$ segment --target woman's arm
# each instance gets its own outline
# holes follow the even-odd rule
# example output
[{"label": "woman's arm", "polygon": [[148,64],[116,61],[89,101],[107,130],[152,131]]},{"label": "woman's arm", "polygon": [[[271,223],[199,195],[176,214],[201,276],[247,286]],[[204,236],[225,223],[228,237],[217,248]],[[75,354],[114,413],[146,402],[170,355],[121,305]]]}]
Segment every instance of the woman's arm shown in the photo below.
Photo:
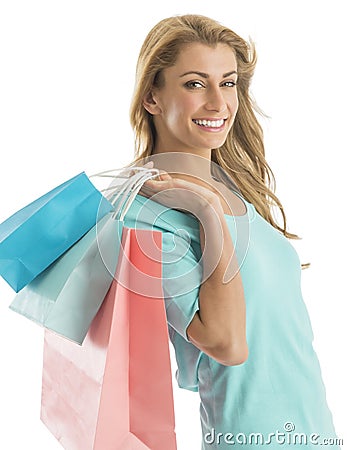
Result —
[{"label": "woman's arm", "polygon": [[246,339],[246,311],[242,281],[232,240],[219,197],[208,189],[188,181],[172,177],[164,171],[159,178],[163,181],[148,180],[143,186],[140,192],[169,207],[180,208],[195,215],[200,223],[200,241],[202,253],[203,276],[199,291],[199,309],[187,328],[187,337],[195,346],[222,364],[227,365],[237,365],[242,363],[248,358],[248,349]]},{"label": "woman's arm", "polygon": [[203,282],[200,287],[199,296],[199,309],[187,329],[187,334],[191,342],[205,353],[224,365],[237,365],[243,363],[248,358],[248,349],[246,339],[246,311],[242,281],[234,247],[219,199],[217,198],[204,209],[199,218],[200,222],[200,239],[203,256]]}]

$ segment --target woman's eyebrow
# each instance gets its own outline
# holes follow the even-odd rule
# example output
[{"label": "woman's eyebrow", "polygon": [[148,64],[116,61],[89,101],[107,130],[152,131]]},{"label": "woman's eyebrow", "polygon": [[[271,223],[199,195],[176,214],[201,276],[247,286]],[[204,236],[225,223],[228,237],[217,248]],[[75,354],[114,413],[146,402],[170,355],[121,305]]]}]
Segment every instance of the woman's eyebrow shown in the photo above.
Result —
[{"label": "woman's eyebrow", "polygon": [[[183,77],[187,75],[194,74],[201,76],[203,78],[209,78],[209,75],[205,73],[198,71],[188,71],[190,72],[186,72],[179,76],[182,77]],[[224,74],[223,73],[223,78],[226,78],[230,76],[231,75],[236,74],[237,76],[237,71],[233,70]]]}]

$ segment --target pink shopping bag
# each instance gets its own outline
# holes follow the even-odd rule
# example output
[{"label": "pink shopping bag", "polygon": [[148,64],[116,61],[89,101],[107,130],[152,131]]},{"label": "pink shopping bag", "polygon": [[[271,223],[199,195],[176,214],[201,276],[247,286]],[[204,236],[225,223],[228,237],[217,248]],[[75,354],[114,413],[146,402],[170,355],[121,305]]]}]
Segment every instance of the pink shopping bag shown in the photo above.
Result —
[{"label": "pink shopping bag", "polygon": [[161,231],[131,229],[123,227],[122,244],[115,277],[100,309],[93,321],[82,347],[46,329],[45,333],[41,409],[41,419],[66,450],[133,450],[137,449],[164,450],[176,450],[174,411],[168,335],[161,280],[162,269],[161,260]]}]

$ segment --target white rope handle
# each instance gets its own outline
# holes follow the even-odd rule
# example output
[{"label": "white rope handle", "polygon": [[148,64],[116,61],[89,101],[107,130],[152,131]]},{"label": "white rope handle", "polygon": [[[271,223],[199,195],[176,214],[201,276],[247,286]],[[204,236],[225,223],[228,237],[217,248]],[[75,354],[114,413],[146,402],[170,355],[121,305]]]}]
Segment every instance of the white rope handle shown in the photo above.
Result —
[{"label": "white rope handle", "polygon": [[[123,173],[127,173],[133,171],[146,171],[150,169],[151,168],[139,166],[131,166],[129,167],[112,169],[104,171],[91,175],[90,174],[90,178],[97,177],[119,178],[128,178],[128,176],[122,176]],[[116,171],[120,172],[115,175],[114,176],[113,172],[118,172]]]},{"label": "white rope handle", "polygon": [[[108,198],[111,202],[114,205],[116,201],[120,196],[122,193],[123,195],[128,193],[132,186],[136,183],[137,179],[142,177],[142,173],[139,172],[129,177],[125,177],[127,180],[121,185],[114,185],[102,190],[102,192],[109,191],[111,195],[108,195]],[[114,198],[114,193],[116,192],[119,191],[116,195]],[[119,177],[114,177],[115,180]]]},{"label": "white rope handle", "polygon": [[[133,190],[130,195],[130,196],[125,205],[124,209],[121,213],[119,221],[120,220],[124,220],[124,218],[127,212],[131,206],[136,196],[141,189],[144,183],[148,180],[157,177],[160,173],[158,169],[149,169],[147,173],[144,173],[144,174],[141,178],[137,180],[135,184],[132,188]],[[155,173],[150,173],[153,172]]]},{"label": "white rope handle", "polygon": [[[100,190],[111,203],[114,207],[119,198],[121,198],[116,210],[113,212],[112,216],[114,219],[121,210],[121,212],[119,220],[124,220],[124,217],[144,183],[149,179],[157,177],[160,173],[159,169],[139,166],[134,166],[125,168],[108,170],[89,176],[92,177],[102,177],[111,178],[115,180],[120,179],[126,179],[121,185],[111,185],[110,187]],[[113,173],[118,171],[118,173]],[[130,192],[130,197],[128,197]],[[124,204],[125,206],[123,211]]]},{"label": "white rope handle", "polygon": [[[98,173],[90,176],[90,177],[105,177],[115,179],[125,179],[126,181],[120,185],[112,185],[108,188],[100,189],[100,192],[105,193],[105,197],[110,201],[116,191],[120,191],[114,199],[113,197],[113,202],[115,202],[126,188],[134,182],[134,178],[132,177],[137,177],[136,171],[138,171],[140,177],[142,172],[148,172],[149,169],[155,171],[159,169],[157,169],[138,166],[134,166],[132,167],[126,168],[122,172],[114,174],[113,172],[122,169],[113,169]],[[131,176],[131,172],[135,172]]]}]

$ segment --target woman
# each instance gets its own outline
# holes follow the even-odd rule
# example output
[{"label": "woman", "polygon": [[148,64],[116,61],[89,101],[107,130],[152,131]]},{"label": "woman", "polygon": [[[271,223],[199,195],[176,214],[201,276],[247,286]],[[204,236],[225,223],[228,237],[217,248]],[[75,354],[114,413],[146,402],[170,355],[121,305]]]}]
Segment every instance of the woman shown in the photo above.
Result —
[{"label": "woman", "polygon": [[[131,121],[136,135],[137,149],[132,165],[147,163],[161,169],[160,179],[147,181],[126,215],[125,225],[157,227],[163,231],[163,284],[170,337],[175,349],[178,367],[177,379],[180,387],[199,392],[201,403],[202,449],[227,449],[232,445],[244,448],[265,445],[269,448],[280,448],[293,444],[315,449],[325,439],[331,439],[328,448],[340,448],[332,442],[336,436],[317,357],[312,345],[313,336],[310,321],[301,293],[300,279],[302,266],[295,250],[287,238],[299,238],[286,230],[286,217],[281,203],[268,186],[273,175],[264,157],[262,130],[255,116],[255,106],[249,95],[249,88],[256,62],[254,46],[246,42],[231,30],[208,18],[194,14],[164,19],[150,31],[141,49],[138,62],[136,85],[131,111]],[[277,224],[270,210],[271,205],[278,205],[283,217],[284,228]]]}]

